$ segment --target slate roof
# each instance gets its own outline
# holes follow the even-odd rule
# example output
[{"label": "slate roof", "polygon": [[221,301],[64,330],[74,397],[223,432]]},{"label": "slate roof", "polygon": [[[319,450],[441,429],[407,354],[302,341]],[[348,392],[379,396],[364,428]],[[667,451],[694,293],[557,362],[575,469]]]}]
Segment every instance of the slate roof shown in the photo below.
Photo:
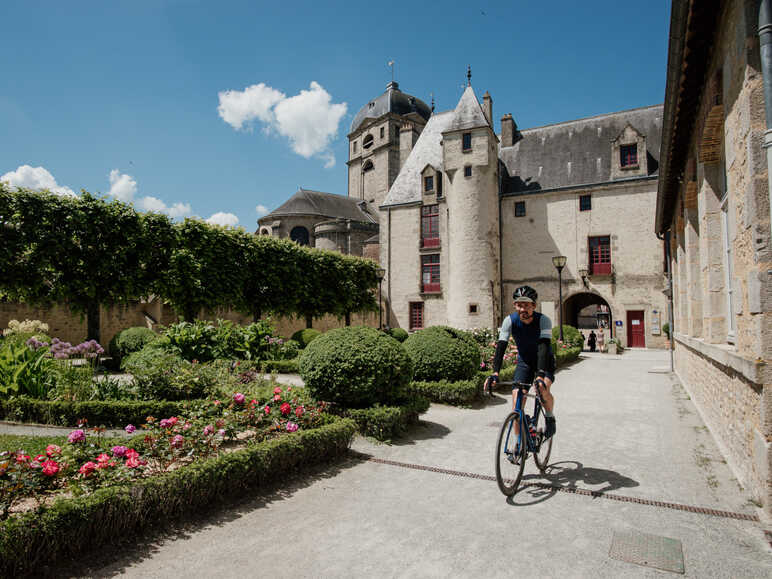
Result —
[{"label": "slate roof", "polygon": [[455,117],[455,110],[432,115],[415,144],[399,174],[392,185],[386,198],[381,207],[417,202],[421,202],[421,172],[427,165],[431,165],[438,170],[443,171],[441,141],[443,132],[448,131]]},{"label": "slate roof", "polygon": [[406,115],[411,113],[415,113],[428,120],[431,115],[431,109],[421,100],[399,90],[399,86],[397,82],[392,81],[386,86],[386,91],[375,99],[364,105],[357,113],[352,122],[349,133],[353,132],[368,118],[378,118],[385,114],[390,112],[401,115]]},{"label": "slate roof", "polygon": [[301,188],[280,207],[259,219],[257,223],[264,224],[285,216],[308,215],[320,216],[333,219],[337,218],[348,219],[362,222],[377,223],[377,217],[373,209],[363,200],[341,195],[309,190]]},{"label": "slate roof", "polygon": [[504,193],[514,193],[545,190],[607,182],[611,180],[611,144],[620,134],[628,123],[646,138],[649,175],[657,175],[662,134],[663,104],[645,107],[519,131],[523,138],[510,147],[501,147],[499,155],[509,174],[504,183]]},{"label": "slate roof", "polygon": [[481,107],[472,87],[467,86],[454,111],[454,118],[449,129],[451,131],[490,126],[485,117]]}]

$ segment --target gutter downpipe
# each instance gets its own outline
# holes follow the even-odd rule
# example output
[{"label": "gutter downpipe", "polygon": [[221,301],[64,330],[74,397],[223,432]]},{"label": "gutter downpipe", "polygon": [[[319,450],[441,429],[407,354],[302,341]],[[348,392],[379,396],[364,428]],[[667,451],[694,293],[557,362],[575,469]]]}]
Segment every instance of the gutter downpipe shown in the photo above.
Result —
[{"label": "gutter downpipe", "polygon": [[671,232],[668,228],[662,237],[657,233],[658,239],[664,239],[668,272],[667,270],[669,299],[668,308],[668,322],[670,330],[670,345],[669,349],[670,353],[670,372],[674,373],[674,310],[672,272],[672,264],[670,250],[670,238]]},{"label": "gutter downpipe", "polygon": [[768,173],[768,190],[770,205],[770,235],[772,239],[772,4],[771,0],[761,0],[759,6],[759,13],[758,32],[760,44],[761,69],[763,80],[766,125],[767,129],[764,134],[763,146],[766,150]]},{"label": "gutter downpipe", "polygon": [[[386,310],[387,314],[386,319],[386,324],[390,329],[391,325],[390,311],[391,299],[391,282],[392,260],[391,258],[392,254],[392,239],[391,235],[392,225],[392,207],[388,207],[387,222],[387,236],[388,242],[387,265],[387,306]],[[408,329],[410,325],[408,321]]]}]

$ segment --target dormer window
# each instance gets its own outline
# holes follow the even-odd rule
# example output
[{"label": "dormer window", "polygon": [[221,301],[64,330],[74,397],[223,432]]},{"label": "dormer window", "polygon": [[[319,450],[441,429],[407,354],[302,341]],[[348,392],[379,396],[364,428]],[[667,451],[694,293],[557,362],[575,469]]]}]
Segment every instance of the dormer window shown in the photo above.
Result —
[{"label": "dormer window", "polygon": [[637,167],[638,163],[637,144],[630,144],[628,145],[620,145],[620,163],[621,167]]},{"label": "dormer window", "polygon": [[433,176],[428,176],[424,177],[424,191],[426,192],[430,192],[434,190],[434,180]]},{"label": "dormer window", "polygon": [[471,133],[463,133],[462,136],[462,150],[465,151],[471,151],[472,147],[472,137]]},{"label": "dormer window", "polygon": [[364,138],[363,143],[363,149],[369,149],[373,144],[373,137],[370,133]]}]

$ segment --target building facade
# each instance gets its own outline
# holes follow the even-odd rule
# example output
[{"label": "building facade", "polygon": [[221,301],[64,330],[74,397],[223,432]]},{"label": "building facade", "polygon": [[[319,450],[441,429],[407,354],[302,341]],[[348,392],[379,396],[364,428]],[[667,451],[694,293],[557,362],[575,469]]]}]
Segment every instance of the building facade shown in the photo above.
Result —
[{"label": "building facade", "polygon": [[770,151],[772,115],[772,3],[741,0],[695,2],[673,1],[663,133],[662,157],[656,213],[655,232],[668,240],[672,285],[674,357],[675,370],[743,486],[750,489],[768,513],[772,515],[772,373],[769,366],[772,361],[772,245],[770,241]]}]

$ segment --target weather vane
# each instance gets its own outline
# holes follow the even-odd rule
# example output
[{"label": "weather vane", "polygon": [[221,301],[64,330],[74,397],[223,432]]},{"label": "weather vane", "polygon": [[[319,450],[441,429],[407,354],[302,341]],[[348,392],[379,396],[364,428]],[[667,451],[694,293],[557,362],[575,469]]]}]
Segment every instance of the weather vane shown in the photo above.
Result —
[{"label": "weather vane", "polygon": [[392,84],[394,81],[394,66],[395,62],[393,59],[388,61],[388,65],[391,69],[391,76]]},{"label": "weather vane", "polygon": [[468,65],[467,76],[467,86],[471,86],[471,75],[472,77],[471,69],[471,65]]}]

